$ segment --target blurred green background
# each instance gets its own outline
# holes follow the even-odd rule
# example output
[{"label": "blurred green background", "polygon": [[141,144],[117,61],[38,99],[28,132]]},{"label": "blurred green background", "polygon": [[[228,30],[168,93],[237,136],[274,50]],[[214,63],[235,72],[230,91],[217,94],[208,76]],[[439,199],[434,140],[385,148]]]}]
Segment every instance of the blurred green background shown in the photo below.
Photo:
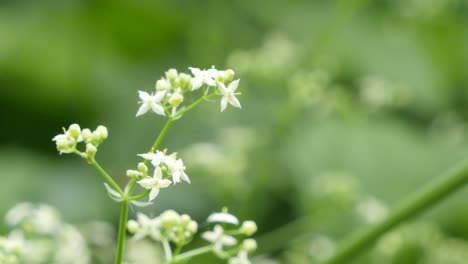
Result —
[{"label": "blurred green background", "polygon": [[[146,152],[164,123],[156,114],[136,118],[138,90],[152,91],[155,82],[171,67],[187,73],[189,66],[208,68],[214,65],[219,69],[233,68],[240,80],[242,110],[230,109],[221,114],[218,103],[207,103],[187,115],[174,126],[162,145],[181,154],[193,183],[162,192],[157,203],[143,211],[155,215],[168,208],[191,215],[199,221],[224,206],[242,219],[257,220],[259,249],[255,263],[311,263],[329,257],[337,242],[357,229],[380,220],[396,203],[465,158],[468,153],[468,3],[464,0],[294,1],[118,1],[43,1],[1,1],[0,6],[0,176],[0,210],[2,214],[20,201],[44,202],[57,207],[67,221],[77,224],[98,220],[117,224],[119,206],[108,199],[98,174],[77,157],[57,154],[51,138],[73,122],[94,129],[99,123],[108,127],[110,136],[98,152],[98,159],[119,183],[125,183],[125,171],[140,161],[135,154]],[[468,187],[386,237],[354,263],[468,263]],[[2,233],[8,232],[2,223]],[[209,263],[200,258],[198,263]]]}]

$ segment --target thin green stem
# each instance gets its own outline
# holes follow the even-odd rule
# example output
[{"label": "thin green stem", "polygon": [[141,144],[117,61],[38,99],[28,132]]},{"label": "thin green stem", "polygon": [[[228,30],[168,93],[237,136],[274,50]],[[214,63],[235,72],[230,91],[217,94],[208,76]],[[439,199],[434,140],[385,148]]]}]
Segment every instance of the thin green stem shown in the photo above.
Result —
[{"label": "thin green stem", "polygon": [[213,250],[213,246],[212,245],[208,245],[208,246],[203,247],[188,251],[184,253],[178,255],[173,258],[172,261],[174,263],[191,258],[195,256],[196,256],[211,252]]},{"label": "thin green stem", "polygon": [[128,188],[126,192],[128,194],[134,193],[133,192],[135,188],[137,183],[137,179],[133,178],[128,184]]},{"label": "thin green stem", "polygon": [[119,227],[118,240],[117,247],[116,264],[121,264],[123,259],[124,249],[125,240],[126,234],[126,225],[128,213],[128,200],[124,200],[122,203],[120,219]]},{"label": "thin green stem", "polygon": [[149,190],[144,190],[146,191],[142,193],[137,195],[128,197],[129,200],[139,200],[144,198],[150,193],[151,189],[147,189]]},{"label": "thin green stem", "polygon": [[125,194],[120,187],[105,170],[99,165],[97,161],[93,160],[89,163],[93,166],[98,170],[105,180],[111,186],[123,197],[125,196]]},{"label": "thin green stem", "polygon": [[163,240],[162,242],[164,253],[166,260],[167,263],[171,263],[173,258],[172,257],[172,250],[171,250],[169,242],[167,240]]},{"label": "thin green stem", "polygon": [[170,127],[171,127],[175,120],[173,118],[169,117],[161,131],[153,144],[151,148],[150,152],[154,152],[160,145],[162,141],[166,135]]},{"label": "thin green stem", "polygon": [[185,108],[179,112],[177,114],[174,118],[180,117],[182,115],[195,107],[204,101],[209,99],[214,96],[218,95],[217,93],[213,93],[209,95],[205,95]]},{"label": "thin green stem", "polygon": [[346,241],[333,257],[324,262],[324,264],[332,264],[347,263],[368,247],[372,245],[377,239],[385,233],[401,223],[415,216],[434,205],[459,189],[468,182],[468,161],[466,161],[443,176],[400,203],[388,217],[380,223],[363,230]]}]

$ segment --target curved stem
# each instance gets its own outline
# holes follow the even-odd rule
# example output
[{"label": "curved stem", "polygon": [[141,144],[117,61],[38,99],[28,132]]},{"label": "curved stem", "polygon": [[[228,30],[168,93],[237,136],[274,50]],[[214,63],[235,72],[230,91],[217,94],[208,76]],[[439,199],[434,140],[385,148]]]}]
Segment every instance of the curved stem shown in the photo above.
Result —
[{"label": "curved stem", "polygon": [[177,263],[177,262],[191,258],[195,256],[200,255],[211,252],[213,250],[213,246],[212,245],[208,245],[210,246],[207,246],[192,250],[186,252],[178,255],[173,258],[172,261],[173,262]]},{"label": "curved stem", "polygon": [[121,264],[123,259],[124,248],[126,233],[126,226],[128,211],[128,200],[123,200],[122,204],[119,227],[118,240],[117,247],[116,264]]},{"label": "curved stem", "polygon": [[146,197],[150,192],[152,190],[150,189],[146,190],[144,190],[146,191],[142,193],[137,195],[128,197],[129,200],[139,200]]},{"label": "curved stem", "polygon": [[152,146],[150,152],[154,152],[159,146],[166,135],[170,127],[171,127],[175,120],[169,117],[165,124],[155,141]]},{"label": "curved stem", "polygon": [[171,263],[173,258],[172,257],[172,253],[169,242],[167,240],[163,240],[162,242],[164,253],[166,260],[167,263]]},{"label": "curved stem", "polygon": [[415,216],[434,205],[459,189],[468,182],[468,161],[466,161],[436,181],[422,189],[414,195],[403,201],[385,220],[358,233],[345,242],[333,257],[324,262],[324,264],[335,264],[348,262],[368,247],[372,245],[379,237],[399,224]]},{"label": "curved stem", "polygon": [[211,98],[212,97],[218,95],[217,93],[213,93],[209,95],[205,95],[185,108],[179,112],[177,114],[174,118],[178,118],[179,117],[188,111],[192,109],[204,101]]},{"label": "curved stem", "polygon": [[107,182],[123,197],[126,196],[120,187],[105,170],[94,160],[93,160],[89,163],[93,166],[98,170],[105,180]]}]

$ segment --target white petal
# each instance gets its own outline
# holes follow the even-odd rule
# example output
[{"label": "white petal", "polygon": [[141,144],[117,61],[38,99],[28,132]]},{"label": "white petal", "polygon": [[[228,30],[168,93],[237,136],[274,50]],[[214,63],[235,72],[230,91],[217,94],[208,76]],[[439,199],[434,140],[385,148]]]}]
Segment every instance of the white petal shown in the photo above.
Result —
[{"label": "white petal", "polygon": [[192,91],[195,90],[199,89],[203,84],[203,80],[200,78],[194,77],[196,78],[192,78],[191,81]]},{"label": "white petal", "polygon": [[189,68],[194,76],[196,77],[202,74],[202,71],[198,68],[189,67]]},{"label": "white petal", "polygon": [[150,108],[151,107],[147,104],[143,103],[140,107],[136,115],[137,116],[139,116],[145,114]]},{"label": "white petal", "polygon": [[158,166],[156,167],[155,167],[153,175],[153,179],[157,180],[161,180],[162,178],[162,172],[159,166]]},{"label": "white petal", "polygon": [[204,81],[207,85],[212,86],[216,86],[216,82],[211,78],[208,77],[204,79]]},{"label": "white petal", "polygon": [[228,89],[233,92],[236,91],[237,88],[239,83],[240,79],[238,79],[233,81],[228,85]]},{"label": "white petal", "polygon": [[223,96],[221,100],[221,112],[225,110],[227,106],[229,100],[227,96]]},{"label": "white petal", "polygon": [[214,242],[218,239],[218,235],[211,231],[206,231],[208,232],[205,232],[200,236],[204,239],[210,242]]},{"label": "white petal", "polygon": [[205,71],[205,72],[209,77],[214,78],[215,78],[218,71],[218,70],[214,68],[211,68]]},{"label": "white petal", "polygon": [[165,116],[164,108],[160,105],[156,103],[152,103],[154,104],[151,104],[151,108],[155,113],[160,115]]},{"label": "white petal", "polygon": [[151,201],[155,199],[155,198],[159,193],[159,188],[152,188],[149,195],[149,201]]},{"label": "white petal", "polygon": [[137,156],[139,156],[147,160],[152,160],[156,157],[155,153],[146,153],[142,154],[137,154]]},{"label": "white petal", "polygon": [[166,93],[165,91],[159,91],[161,92],[157,92],[154,96],[155,103],[156,102],[161,102],[164,97]]},{"label": "white petal", "polygon": [[166,179],[161,179],[163,180],[159,180],[158,183],[158,184],[160,188],[164,188],[169,187],[172,183],[171,181]]},{"label": "white petal", "polygon": [[219,82],[218,83],[218,88],[221,93],[221,94],[225,95],[228,91],[228,90],[224,84],[225,83]]},{"label": "white petal", "polygon": [[153,178],[146,178],[148,179],[144,179],[137,182],[139,185],[146,189],[150,189],[153,188],[156,182]]},{"label": "white petal", "polygon": [[219,223],[227,223],[235,225],[238,225],[239,223],[238,219],[233,215],[228,213],[220,212],[222,213],[214,213],[209,216],[207,220],[210,223],[214,222]]},{"label": "white petal", "polygon": [[180,182],[181,173],[178,171],[176,171],[172,173],[173,183],[175,184],[179,182]]},{"label": "white petal", "polygon": [[190,184],[190,180],[188,176],[185,172],[181,172],[181,179],[185,181]]},{"label": "white petal", "polygon": [[139,98],[144,102],[146,101],[151,97],[147,92],[143,91],[138,91],[139,95]]},{"label": "white petal", "polygon": [[139,223],[143,226],[148,225],[151,221],[149,217],[142,213],[138,212],[137,215],[137,219]]},{"label": "white petal", "polygon": [[231,246],[237,244],[237,240],[234,237],[226,235],[223,235],[220,240],[222,245]]},{"label": "white petal", "polygon": [[235,107],[240,108],[241,108],[241,106],[239,100],[234,96],[230,96],[229,99],[229,103]]}]

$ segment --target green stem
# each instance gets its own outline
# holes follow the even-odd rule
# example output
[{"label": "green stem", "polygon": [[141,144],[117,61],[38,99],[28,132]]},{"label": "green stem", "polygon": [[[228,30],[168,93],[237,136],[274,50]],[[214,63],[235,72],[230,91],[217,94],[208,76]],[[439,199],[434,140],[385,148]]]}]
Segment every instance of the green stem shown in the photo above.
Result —
[{"label": "green stem", "polygon": [[150,193],[151,189],[147,189],[149,190],[144,190],[146,191],[142,193],[137,195],[128,197],[129,200],[139,200],[144,198]]},{"label": "green stem", "polygon": [[442,177],[413,195],[399,204],[393,212],[385,220],[380,223],[363,230],[352,237],[347,241],[342,246],[333,257],[324,262],[324,264],[335,264],[348,262],[355,257],[365,249],[373,244],[379,237],[399,224],[415,216],[434,205],[459,189],[468,182],[468,161],[465,162],[450,171]]},{"label": "green stem", "polygon": [[117,247],[116,264],[121,264],[123,259],[124,248],[126,233],[126,225],[128,213],[128,200],[123,200],[122,204],[119,227],[118,240]]},{"label": "green stem", "polygon": [[213,250],[213,246],[211,245],[203,247],[189,251],[186,252],[176,256],[172,259],[172,262],[176,263],[180,261],[188,259],[193,257],[196,256],[211,252]]},{"label": "green stem", "polygon": [[94,160],[93,160],[89,163],[96,168],[107,182],[108,183],[123,197],[125,197],[125,195],[121,188],[120,187],[105,170]]},{"label": "green stem", "polygon": [[154,152],[160,145],[162,141],[166,135],[170,127],[171,127],[175,120],[173,118],[169,117],[161,131],[152,146],[150,152]]},{"label": "green stem", "polygon": [[209,95],[206,95],[202,97],[185,108],[179,112],[177,114],[174,118],[180,117],[182,115],[188,111],[192,109],[204,101],[209,99],[214,96],[218,95],[217,93],[213,93]]},{"label": "green stem", "polygon": [[167,263],[171,263],[173,258],[172,257],[172,253],[169,242],[167,240],[163,240],[162,242],[164,253],[166,260]]}]

